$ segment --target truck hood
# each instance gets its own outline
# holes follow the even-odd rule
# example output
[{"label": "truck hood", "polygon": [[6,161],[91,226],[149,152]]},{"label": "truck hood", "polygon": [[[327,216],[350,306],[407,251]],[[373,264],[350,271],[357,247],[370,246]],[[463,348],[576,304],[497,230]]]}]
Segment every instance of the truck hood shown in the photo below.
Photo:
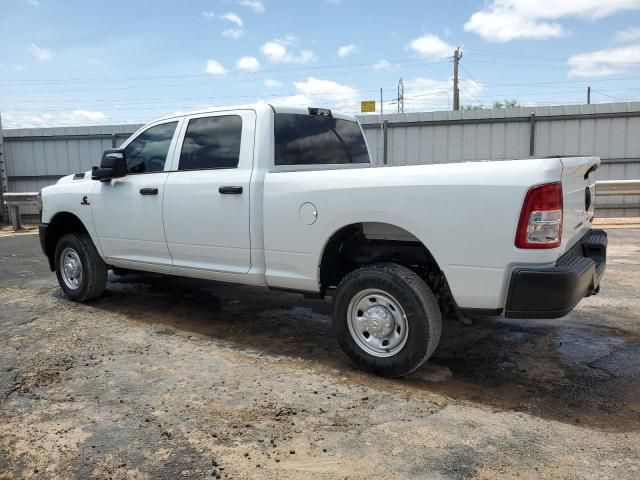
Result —
[{"label": "truck hood", "polygon": [[60,179],[55,183],[59,185],[62,184],[75,183],[87,181],[91,180],[91,170],[88,171],[65,176]]}]

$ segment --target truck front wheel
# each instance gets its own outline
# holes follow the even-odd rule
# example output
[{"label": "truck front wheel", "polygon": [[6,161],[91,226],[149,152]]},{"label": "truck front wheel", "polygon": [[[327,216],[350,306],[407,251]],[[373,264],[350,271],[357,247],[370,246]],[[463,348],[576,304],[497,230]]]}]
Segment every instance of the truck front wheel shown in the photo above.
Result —
[{"label": "truck front wheel", "polygon": [[106,286],[108,270],[105,264],[99,255],[89,235],[85,233],[71,233],[61,237],[56,246],[55,255],[55,270],[59,284],[66,296],[72,300],[82,302],[97,298],[102,295]]},{"label": "truck front wheel", "polygon": [[415,272],[401,265],[390,263],[378,263],[362,267],[346,275],[338,287],[334,303],[334,326],[339,343],[352,360],[362,369],[387,377],[397,377],[407,375],[421,366],[435,351],[441,335],[441,315],[436,298],[428,286]]}]

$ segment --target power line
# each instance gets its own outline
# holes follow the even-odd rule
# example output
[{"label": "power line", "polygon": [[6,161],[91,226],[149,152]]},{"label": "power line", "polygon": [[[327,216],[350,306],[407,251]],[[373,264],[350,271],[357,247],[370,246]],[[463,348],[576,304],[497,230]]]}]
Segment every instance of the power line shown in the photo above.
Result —
[{"label": "power line", "polygon": [[623,81],[640,80],[640,77],[634,76],[632,77],[614,77],[594,79],[573,80],[559,81],[539,82],[525,83],[527,82],[507,83],[483,83],[483,86],[531,86],[554,86],[560,84],[581,84],[586,85],[589,83],[598,82]]},{"label": "power line", "polygon": [[[282,93],[246,95],[212,96],[188,97],[146,97],[102,99],[93,100],[94,103],[130,102],[163,101],[207,100],[224,99],[258,96],[274,96],[274,97],[295,95],[301,92],[290,93],[292,92],[280,92]],[[79,99],[68,99],[50,100],[30,99],[28,100],[14,100],[15,103],[47,103],[70,102],[77,103]],[[379,87],[366,86],[368,87],[359,87],[357,91],[364,92],[378,91]],[[316,94],[309,93],[310,96],[316,95],[335,94],[345,93],[342,91],[324,91]],[[383,88],[392,88],[394,85],[388,84]]]},{"label": "power line", "polygon": [[[470,52],[466,52],[474,55],[503,58],[514,58],[518,59],[527,58],[540,60],[544,60],[546,62],[561,62],[566,64],[568,59],[567,58],[540,56],[526,55],[521,53],[511,54],[504,52],[492,52],[474,49]],[[611,63],[626,65],[640,65],[640,61],[611,60]],[[572,63],[582,64],[580,63],[588,64],[594,61],[587,59],[583,60],[578,58],[573,58]],[[581,55],[578,53],[573,56],[577,55]]]},{"label": "power line", "polygon": [[[61,89],[57,89],[57,86],[50,86],[45,90],[31,90],[30,87],[27,91],[15,90],[11,91],[3,90],[3,94],[21,94],[30,96],[34,94],[44,94],[72,92],[74,93],[83,92],[91,92],[116,91],[157,88],[203,86],[219,86],[225,84],[231,84],[236,85],[240,83],[248,83],[255,84],[256,80],[265,80],[268,78],[272,78],[280,80],[295,79],[300,79],[300,76],[288,76],[284,77],[268,77],[257,79],[253,78],[249,78],[230,80],[217,80],[212,78],[202,81],[152,84],[148,83],[137,85],[126,85],[120,86],[98,87],[93,86],[86,88],[69,88],[63,84],[60,85]],[[357,69],[353,70],[346,70],[332,73],[336,75],[343,74],[369,72],[370,69]],[[407,65],[404,69],[411,68],[424,68],[424,64]]]},{"label": "power line", "polygon": [[591,89],[591,90],[593,93],[597,93],[606,97],[616,100],[623,101],[623,102],[626,101],[626,100],[619,97],[613,96],[606,93],[602,92],[598,90]]},{"label": "power line", "polygon": [[[66,85],[73,83],[106,83],[135,81],[144,80],[192,78],[210,78],[234,76],[246,76],[269,75],[273,73],[304,71],[309,71],[314,72],[318,70],[351,68],[354,67],[375,67],[379,61],[374,62],[355,63],[347,64],[319,65],[311,65],[298,67],[265,69],[253,72],[243,71],[229,71],[218,74],[201,73],[183,74],[146,75],[123,77],[70,78],[20,80],[0,81],[0,84],[10,85],[15,84],[29,84],[63,83]],[[448,63],[448,60],[436,60],[430,61],[411,59],[413,60],[394,60],[389,62],[394,65],[418,65]]]},{"label": "power line", "polygon": [[[194,101],[203,102],[221,100],[239,100],[235,103],[252,103],[245,101],[264,98],[271,98],[275,99],[289,97],[300,94],[298,91],[279,94],[265,94],[207,97],[189,97],[170,99],[163,101],[157,101],[157,99],[132,99],[129,103],[117,99],[106,101],[117,105],[97,104],[98,100],[91,103],[78,102],[73,106],[68,106],[44,108],[12,108],[5,104],[1,110],[16,112],[71,112],[79,110],[107,109],[111,110],[126,107],[141,110],[150,110],[166,108],[185,109],[197,108],[199,104],[176,104],[177,102]],[[481,104],[493,102],[496,98],[548,97],[563,96],[573,93],[577,95],[582,93],[573,89],[554,92],[532,92],[481,94],[475,93],[460,82],[460,88],[476,101]],[[438,89],[410,95],[403,95],[404,102],[412,102],[427,97],[435,99],[445,99],[448,90]],[[309,93],[303,95],[311,97],[323,97],[342,94],[344,92],[336,91],[332,92]],[[620,101],[627,101],[632,100],[609,94],[600,90],[593,90],[594,93],[598,93],[609,98]],[[357,105],[359,102],[345,102],[337,98],[329,101],[342,105]],[[539,101],[544,104],[555,103],[567,104],[571,102],[565,100],[559,101]],[[360,90],[357,93],[376,93],[378,89]],[[393,105],[398,104],[397,99],[384,102]],[[384,88],[392,88],[391,85]]]},{"label": "power line", "polygon": [[[477,85],[481,85],[481,83],[475,80],[471,74],[461,65],[460,66],[460,67],[465,74]],[[481,104],[483,103],[468,89],[462,84],[461,83],[462,88],[477,102]]]}]

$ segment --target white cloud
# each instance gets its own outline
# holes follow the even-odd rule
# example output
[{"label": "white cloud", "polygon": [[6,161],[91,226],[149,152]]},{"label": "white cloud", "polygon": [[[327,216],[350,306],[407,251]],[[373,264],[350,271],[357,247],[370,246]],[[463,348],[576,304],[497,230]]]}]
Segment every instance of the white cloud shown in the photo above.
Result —
[{"label": "white cloud", "polygon": [[241,17],[237,14],[234,12],[227,12],[219,17],[220,19],[233,23],[239,27],[240,29],[243,25],[243,21]]},{"label": "white cloud", "polygon": [[205,68],[206,73],[213,75],[222,75],[226,73],[227,73],[227,71],[225,67],[215,60],[211,59],[210,58],[207,62],[206,69]]},{"label": "white cloud", "polygon": [[[309,76],[305,81],[294,82],[295,94],[290,96],[281,97],[273,100],[273,104],[279,104],[295,106],[315,106],[332,108],[342,111],[355,113],[359,111],[360,101],[366,98],[359,90],[348,85],[329,80],[324,80]],[[425,111],[445,109],[449,109],[452,87],[452,79],[440,80],[418,77],[418,78],[404,80],[405,90],[405,111]],[[482,84],[471,80],[461,80],[461,104],[475,104],[482,103],[476,97],[482,96],[485,88]],[[390,107],[393,112],[396,107],[385,99],[385,110]]]},{"label": "white cloud", "polygon": [[273,41],[269,41],[264,44],[261,48],[261,52],[273,63],[281,63],[286,61],[289,54],[288,53],[286,47],[278,43]]},{"label": "white cloud", "polygon": [[236,39],[236,40],[240,38],[244,33],[243,29],[230,28],[222,31],[222,35],[228,38]]},{"label": "white cloud", "polygon": [[293,82],[296,93],[295,95],[279,98],[273,103],[296,106],[324,106],[332,108],[336,108],[345,111],[355,111],[360,95],[358,90],[350,86],[342,84],[329,80],[323,80],[312,77],[308,77],[306,81]]},{"label": "white cloud", "polygon": [[99,122],[107,119],[106,115],[100,111],[93,111],[78,109],[70,113],[64,114],[63,118],[70,122],[81,123],[86,123]]},{"label": "white cloud", "polygon": [[261,13],[265,11],[265,8],[263,3],[259,0],[241,0],[237,3],[242,6],[248,8],[254,12],[255,13]]},{"label": "white cloud", "polygon": [[343,58],[356,53],[360,50],[359,49],[356,45],[352,44],[347,44],[349,45],[340,46],[337,52],[338,57],[339,57]]},{"label": "white cloud", "polygon": [[108,118],[106,114],[100,111],[95,111],[80,109],[69,112],[54,112],[42,114],[32,114],[23,112],[9,111],[3,112],[3,126],[11,128],[45,127],[58,126],[103,124],[108,123]]},{"label": "white cloud", "polygon": [[261,65],[259,61],[255,57],[249,56],[245,56],[238,59],[236,63],[236,67],[237,69],[249,72],[255,72],[259,70]]},{"label": "white cloud", "polygon": [[630,27],[626,29],[616,32],[615,41],[619,43],[626,43],[640,40],[640,27]]},{"label": "white cloud", "polygon": [[307,63],[315,58],[313,51],[307,50],[301,50],[300,52],[296,53],[291,52],[288,47],[297,42],[296,36],[289,35],[283,39],[276,39],[269,41],[262,45],[261,50],[262,53],[270,63]]},{"label": "white cloud", "polygon": [[392,63],[385,59],[381,59],[374,63],[373,68],[375,70],[383,71],[388,70],[394,69],[394,65]]},{"label": "white cloud", "polygon": [[452,87],[451,83],[447,81],[419,77],[417,78],[404,80],[405,111],[415,110],[433,110],[448,106],[448,95]]},{"label": "white cloud", "polygon": [[531,39],[543,39],[562,36],[566,33],[560,24],[541,21],[524,17],[509,11],[494,10],[492,11],[482,11],[474,13],[470,19],[464,25],[465,30],[476,33],[486,40],[492,42],[507,42],[516,39],[528,38]]},{"label": "white cloud", "polygon": [[478,100],[482,100],[482,98],[477,98],[485,92],[485,88],[483,84],[474,80],[464,80],[464,79],[460,81],[460,96],[462,104],[479,104]]},{"label": "white cloud", "polygon": [[445,42],[437,36],[433,34],[426,34],[417,38],[413,39],[407,47],[409,49],[415,51],[421,58],[436,59],[440,59],[452,56],[455,49],[456,48]]},{"label": "white cloud", "polygon": [[36,58],[41,61],[47,61],[51,59],[52,55],[51,50],[44,48],[38,47],[35,43],[31,43],[31,45],[29,48],[29,52]]},{"label": "white cloud", "polygon": [[316,95],[325,98],[334,102],[338,102],[353,101],[357,99],[358,94],[358,90],[347,85],[343,85],[331,80],[323,80],[312,77],[308,77],[307,81],[294,82],[294,86],[297,92],[304,95]]},{"label": "white cloud", "polygon": [[282,83],[278,81],[271,79],[265,79],[264,84],[267,88],[274,88],[281,87],[282,85]]},{"label": "white cloud", "polygon": [[217,18],[224,21],[229,22],[235,25],[235,27],[228,28],[222,31],[222,35],[229,38],[235,39],[239,39],[244,33],[241,27],[243,26],[243,21],[241,17],[234,12],[228,12],[222,15],[218,15],[212,11],[203,11],[202,14],[207,20],[212,20]]},{"label": "white cloud", "polygon": [[491,0],[484,8],[474,13],[464,25],[464,30],[476,33],[486,40],[492,42],[506,42],[516,39],[543,39],[563,36],[567,33],[562,25],[554,21],[566,17],[573,17],[594,20],[608,16],[620,11],[640,9],[640,0],[512,0]]},{"label": "white cloud", "polygon": [[636,65],[640,65],[640,44],[607,49],[573,55],[568,59],[569,71],[569,76],[576,77],[603,77],[621,73],[627,71]]}]

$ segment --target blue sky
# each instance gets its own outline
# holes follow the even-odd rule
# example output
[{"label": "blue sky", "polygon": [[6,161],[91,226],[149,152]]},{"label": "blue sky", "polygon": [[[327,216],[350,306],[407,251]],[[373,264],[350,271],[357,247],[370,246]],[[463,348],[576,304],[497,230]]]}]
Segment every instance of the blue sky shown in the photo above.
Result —
[{"label": "blue sky", "polygon": [[454,1],[302,0],[159,0],[151,1],[0,0],[0,108],[4,127],[143,122],[159,116],[210,106],[248,103],[258,100],[329,107],[356,113],[360,100],[379,99],[379,88],[383,88],[385,111],[394,111],[397,81],[402,77],[405,84],[405,111],[450,109],[451,102],[452,53],[456,45],[462,48],[462,103],[491,105],[495,100],[514,99],[525,105],[573,104],[586,102],[586,86],[592,85],[594,102],[639,99],[640,91],[640,0],[462,0]]}]

